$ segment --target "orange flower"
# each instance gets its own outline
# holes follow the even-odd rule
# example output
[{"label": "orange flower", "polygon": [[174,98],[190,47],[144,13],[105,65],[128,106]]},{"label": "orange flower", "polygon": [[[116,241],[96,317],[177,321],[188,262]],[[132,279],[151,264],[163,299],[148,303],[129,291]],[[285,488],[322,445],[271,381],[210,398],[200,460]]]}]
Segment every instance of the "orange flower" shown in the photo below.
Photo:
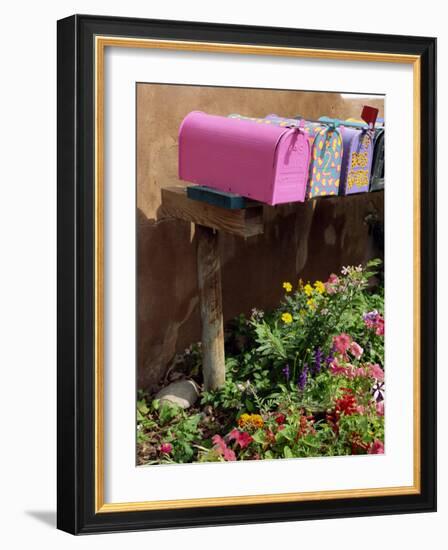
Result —
[{"label": "orange flower", "polygon": [[262,418],[259,414],[251,414],[243,413],[238,420],[238,426],[241,427],[252,427],[257,429],[263,427],[264,423],[264,422]]}]

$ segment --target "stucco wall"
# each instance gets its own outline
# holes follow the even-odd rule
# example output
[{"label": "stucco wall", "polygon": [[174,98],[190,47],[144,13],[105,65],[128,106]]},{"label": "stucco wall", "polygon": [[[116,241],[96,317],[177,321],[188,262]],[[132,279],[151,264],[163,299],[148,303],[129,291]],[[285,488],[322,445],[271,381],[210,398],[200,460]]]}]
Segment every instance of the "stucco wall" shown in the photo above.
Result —
[{"label": "stucco wall", "polygon": [[[169,218],[162,211],[160,189],[164,186],[180,184],[177,175],[177,136],[180,123],[188,112],[196,110],[225,115],[236,112],[250,116],[262,116],[269,113],[291,116],[300,114],[311,120],[323,115],[358,118],[364,103],[378,107],[383,117],[383,99],[345,99],[340,94],[328,93],[164,85],[137,84],[137,144],[138,280],[137,302],[138,328],[138,385],[143,388],[154,388],[177,352],[200,338],[196,269],[196,247],[193,228],[190,224]],[[366,221],[367,215],[383,221],[383,192],[343,198],[327,198],[300,204],[264,208],[265,230],[263,235],[246,240],[222,234],[220,239],[223,285],[223,303],[225,320],[254,307],[269,309],[277,304],[282,295],[281,282],[287,280],[325,278],[345,264],[359,263],[379,254]]]}]

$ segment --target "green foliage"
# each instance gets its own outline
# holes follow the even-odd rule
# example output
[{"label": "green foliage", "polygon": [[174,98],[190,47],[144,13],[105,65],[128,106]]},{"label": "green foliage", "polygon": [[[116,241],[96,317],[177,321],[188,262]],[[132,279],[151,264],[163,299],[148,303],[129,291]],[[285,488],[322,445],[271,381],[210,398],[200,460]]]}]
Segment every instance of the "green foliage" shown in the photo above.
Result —
[{"label": "green foliage", "polygon": [[[149,463],[265,459],[328,456],[381,452],[384,439],[384,415],[373,400],[372,389],[383,369],[384,341],[382,329],[384,305],[383,287],[371,288],[371,278],[381,263],[375,259],[364,267],[347,267],[337,276],[332,274],[326,282],[300,283],[295,290],[289,282],[283,285],[286,291],[284,299],[277,309],[269,313],[254,309],[250,317],[239,316],[225,329],[226,381],[222,388],[202,393],[199,405],[187,412],[173,405],[150,400],[147,395],[140,394],[137,405],[137,437],[140,463]],[[201,371],[201,345],[196,344],[185,350],[185,364],[193,375]],[[372,322],[366,322],[366,314],[370,315]]]}]

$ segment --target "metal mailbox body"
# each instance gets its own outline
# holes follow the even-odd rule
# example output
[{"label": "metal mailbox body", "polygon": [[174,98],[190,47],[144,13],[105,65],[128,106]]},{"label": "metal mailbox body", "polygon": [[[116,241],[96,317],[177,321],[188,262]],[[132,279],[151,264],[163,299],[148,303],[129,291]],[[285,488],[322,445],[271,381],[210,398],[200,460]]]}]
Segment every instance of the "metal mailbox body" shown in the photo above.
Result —
[{"label": "metal mailbox body", "polygon": [[382,127],[377,127],[375,130],[374,149],[369,191],[374,191],[384,189],[384,170],[385,156],[384,152],[385,140],[385,129]]},{"label": "metal mailbox body", "polygon": [[[307,195],[307,199],[323,196],[334,196],[339,194],[339,189],[343,151],[343,146],[341,132],[336,127],[318,122],[305,121],[304,122],[306,131],[308,134],[311,150],[311,155]],[[294,123],[299,124],[299,119],[290,119],[271,114],[266,117],[270,122],[282,126]]]},{"label": "metal mailbox body", "polygon": [[341,172],[340,189],[340,195],[346,195],[367,192],[369,188],[373,154],[373,130],[361,129],[342,126],[341,129],[343,141],[343,159]]},{"label": "metal mailbox body", "polygon": [[307,134],[310,147],[310,163],[306,194],[306,198],[309,199],[321,196],[338,196],[343,148],[341,132],[338,129],[319,122],[312,122],[301,119],[289,118],[281,117],[275,114],[268,115],[264,118],[247,117],[242,115],[232,114],[230,117],[235,119],[246,120],[259,124],[283,127],[290,127],[297,126],[303,121],[305,134]]},{"label": "metal mailbox body", "polygon": [[282,128],[271,125],[257,125],[245,120],[207,114],[202,112],[192,111],[184,118],[179,129],[179,178],[186,181],[237,194],[272,205],[290,202],[304,202],[310,154],[308,139],[304,132],[298,128]]}]

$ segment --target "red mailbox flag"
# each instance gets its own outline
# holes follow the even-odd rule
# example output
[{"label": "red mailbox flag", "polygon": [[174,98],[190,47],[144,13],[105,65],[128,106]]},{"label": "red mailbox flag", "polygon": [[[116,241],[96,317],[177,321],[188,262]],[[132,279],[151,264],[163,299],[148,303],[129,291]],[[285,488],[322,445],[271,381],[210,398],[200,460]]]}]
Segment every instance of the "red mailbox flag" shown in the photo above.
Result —
[{"label": "red mailbox flag", "polygon": [[364,106],[362,112],[361,117],[369,126],[373,128],[375,125],[376,120],[379,112],[379,110],[373,107],[369,106],[365,105],[367,106]]}]

